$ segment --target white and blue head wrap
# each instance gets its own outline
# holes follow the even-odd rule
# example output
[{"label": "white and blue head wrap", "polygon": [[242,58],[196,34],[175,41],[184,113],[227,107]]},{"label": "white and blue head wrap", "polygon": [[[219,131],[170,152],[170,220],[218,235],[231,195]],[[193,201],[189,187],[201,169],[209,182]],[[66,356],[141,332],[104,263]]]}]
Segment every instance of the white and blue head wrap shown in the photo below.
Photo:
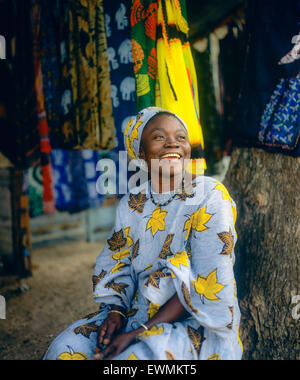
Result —
[{"label": "white and blue head wrap", "polygon": [[175,114],[167,110],[157,107],[148,107],[139,112],[136,117],[130,119],[126,128],[124,132],[124,143],[128,153],[130,159],[138,159],[139,157],[140,147],[142,134],[144,129],[150,120],[156,115],[160,113],[167,113],[177,118],[182,124],[186,129],[188,133],[188,128],[183,120]]}]

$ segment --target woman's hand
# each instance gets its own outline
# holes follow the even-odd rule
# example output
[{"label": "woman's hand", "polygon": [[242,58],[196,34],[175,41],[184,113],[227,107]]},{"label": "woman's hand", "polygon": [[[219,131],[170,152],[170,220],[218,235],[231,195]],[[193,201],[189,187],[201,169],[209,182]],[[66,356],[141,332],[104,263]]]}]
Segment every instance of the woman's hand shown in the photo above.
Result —
[{"label": "woman's hand", "polygon": [[[140,333],[144,331],[144,327],[122,334],[116,336],[118,330],[115,324],[110,323],[108,328],[107,325],[107,318],[100,327],[101,337],[99,334],[99,342],[102,343],[108,347],[103,347],[103,350],[96,349],[95,352],[94,359],[111,359],[118,355],[130,345]],[[154,316],[154,317],[145,323],[145,326],[149,329],[160,323],[168,323],[183,320],[190,315],[181,303],[176,293]],[[108,317],[112,314],[116,313],[109,313]],[[112,339],[113,334],[116,338]]]},{"label": "woman's hand", "polygon": [[113,339],[112,343],[108,345],[105,349],[101,351],[98,349],[96,349],[94,357],[95,360],[104,359],[110,360],[111,359],[118,355],[128,347],[135,340],[136,336],[137,335],[135,331],[132,331],[127,333],[121,334],[117,336]]},{"label": "woman's hand", "polygon": [[99,326],[98,333],[98,347],[102,347],[103,345],[108,346],[111,342],[113,337],[117,335],[123,328],[125,326],[126,320],[122,315],[116,312],[109,312],[105,321]]}]

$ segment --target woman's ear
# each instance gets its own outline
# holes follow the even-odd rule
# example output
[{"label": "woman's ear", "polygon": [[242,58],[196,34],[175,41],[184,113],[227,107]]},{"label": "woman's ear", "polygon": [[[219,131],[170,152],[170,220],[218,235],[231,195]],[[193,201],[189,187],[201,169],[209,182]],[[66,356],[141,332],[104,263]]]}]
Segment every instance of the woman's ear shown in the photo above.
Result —
[{"label": "woman's ear", "polygon": [[143,147],[141,146],[139,153],[139,158],[145,160],[146,160],[146,155]]}]

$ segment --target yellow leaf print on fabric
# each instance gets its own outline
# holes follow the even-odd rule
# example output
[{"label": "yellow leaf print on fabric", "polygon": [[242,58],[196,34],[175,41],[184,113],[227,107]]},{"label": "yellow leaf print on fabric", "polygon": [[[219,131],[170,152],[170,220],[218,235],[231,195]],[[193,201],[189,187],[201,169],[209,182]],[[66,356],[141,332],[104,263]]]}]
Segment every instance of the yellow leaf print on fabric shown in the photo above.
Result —
[{"label": "yellow leaf print on fabric", "polygon": [[166,238],[163,246],[160,253],[159,258],[161,259],[165,259],[170,256],[173,256],[173,253],[170,247],[174,237],[174,233],[170,233],[172,234],[168,234]]},{"label": "yellow leaf print on fabric", "polygon": [[140,291],[137,291],[134,297],[134,301],[137,302],[138,302],[138,296],[139,298]]},{"label": "yellow leaf print on fabric", "polygon": [[71,353],[67,352],[63,352],[56,358],[59,360],[86,360],[90,357],[89,356],[83,353],[79,352],[75,352]]},{"label": "yellow leaf print on fabric", "polygon": [[118,262],[115,266],[111,271],[111,273],[116,273],[121,272],[122,269],[125,265],[126,267],[126,264],[121,262]]},{"label": "yellow leaf print on fabric", "polygon": [[150,329],[146,330],[141,333],[137,335],[137,338],[144,337],[144,338],[148,338],[152,336],[160,335],[164,332],[164,328],[163,326],[157,327],[158,326],[154,326]]},{"label": "yellow leaf print on fabric", "polygon": [[228,308],[232,318],[231,322],[226,326],[229,330],[232,330],[233,329],[234,313],[234,308],[233,306],[229,306]]},{"label": "yellow leaf print on fabric", "polygon": [[243,346],[242,342],[240,338],[239,329],[240,325],[238,323],[237,326],[237,339],[240,345],[242,351],[243,353]]},{"label": "yellow leaf print on fabric", "polygon": [[237,211],[236,207],[232,205],[232,210],[233,220],[234,226],[236,223],[237,215]]},{"label": "yellow leaf print on fabric", "polygon": [[130,309],[129,310],[127,313],[127,318],[134,316],[138,311],[138,308],[134,308],[134,307]]},{"label": "yellow leaf print on fabric", "polygon": [[160,279],[163,278],[167,278],[169,275],[165,273],[160,270],[157,270],[157,271],[149,275],[149,277],[145,284],[146,288],[147,287],[150,285],[155,289],[159,289]]},{"label": "yellow leaf print on fabric", "polygon": [[212,301],[219,301],[219,299],[216,295],[225,287],[223,285],[218,283],[217,276],[217,270],[213,270],[207,277],[202,276],[198,273],[197,280],[198,281],[193,281],[193,285],[197,293],[209,300]]},{"label": "yellow leaf print on fabric", "polygon": [[165,229],[165,218],[167,215],[168,214],[167,211],[162,210],[160,206],[157,206],[154,210],[151,217],[148,222],[146,227],[147,231],[150,228],[153,236],[155,235],[157,231],[164,231]]},{"label": "yellow leaf print on fabric", "polygon": [[92,333],[94,333],[98,331],[98,327],[95,322],[90,323],[86,324],[77,327],[73,329],[73,333],[77,335],[82,335],[87,338],[89,339]]},{"label": "yellow leaf print on fabric", "polygon": [[152,266],[154,265],[150,264],[149,265],[145,267],[143,271],[146,271],[152,268]]},{"label": "yellow leaf print on fabric", "polygon": [[130,139],[130,136],[127,136],[126,139],[126,146],[128,153],[130,157],[130,158],[135,159],[136,157],[135,153],[132,147]]},{"label": "yellow leaf print on fabric", "polygon": [[188,287],[187,286],[184,282],[182,282],[181,287],[181,289],[185,302],[190,309],[196,314],[199,314],[199,311],[193,307],[191,298]]},{"label": "yellow leaf print on fabric", "polygon": [[127,227],[123,229],[125,230],[124,231],[127,239],[127,244],[130,248],[133,244],[133,241],[129,234],[130,234],[130,231],[131,227]]},{"label": "yellow leaf print on fabric", "polygon": [[124,294],[125,296],[125,289],[129,287],[129,285],[125,283],[115,283],[114,280],[113,280],[104,285],[104,288],[109,289],[111,289],[116,292],[120,294]]},{"label": "yellow leaf print on fabric", "polygon": [[130,209],[140,214],[142,214],[144,209],[145,203],[147,202],[147,198],[146,195],[141,192],[137,194],[133,194],[131,193],[129,194],[128,205]]},{"label": "yellow leaf print on fabric", "polygon": [[236,207],[232,205],[232,208],[233,222],[235,235],[237,236],[237,234],[235,226],[237,218],[237,211]]},{"label": "yellow leaf print on fabric", "polygon": [[199,356],[201,349],[203,343],[206,338],[204,336],[204,330],[202,326],[200,326],[198,330],[194,329],[193,327],[188,325],[187,327],[187,331],[189,338],[191,341],[195,350]]},{"label": "yellow leaf print on fabric", "polygon": [[170,260],[170,263],[178,268],[180,268],[180,264],[181,265],[189,267],[189,261],[188,256],[185,250],[181,252],[177,252],[174,257],[168,259],[169,262]]},{"label": "yellow leaf print on fabric", "polygon": [[216,187],[215,186],[215,190],[218,190],[222,192],[223,200],[232,202],[231,198],[228,192],[228,191],[222,183],[218,183]]},{"label": "yellow leaf print on fabric", "polygon": [[225,256],[229,256],[232,260],[234,245],[234,236],[233,236],[231,228],[229,226],[229,232],[225,231],[217,234],[218,237],[224,244],[222,251],[220,254]]},{"label": "yellow leaf print on fabric", "polygon": [[152,319],[155,316],[158,311],[160,306],[159,304],[155,304],[149,301],[147,302],[149,302],[149,306],[147,314],[148,320]]},{"label": "yellow leaf print on fabric", "polygon": [[111,255],[112,258],[117,261],[121,260],[126,257],[130,255],[130,250],[128,249],[121,251]]},{"label": "yellow leaf print on fabric", "polygon": [[219,355],[219,354],[216,353],[207,358],[207,360],[211,361],[216,360],[220,361],[221,359]]},{"label": "yellow leaf print on fabric", "polygon": [[107,273],[108,272],[104,270],[103,269],[99,275],[93,275],[92,279],[93,287],[93,292],[95,292],[96,287],[105,276]]},{"label": "yellow leaf print on fabric", "polygon": [[134,127],[131,134],[131,136],[130,137],[133,144],[134,140],[138,140],[138,131],[141,126],[142,124],[143,126],[143,122],[141,121],[139,121]]},{"label": "yellow leaf print on fabric", "polygon": [[166,350],[165,352],[166,356],[166,360],[176,360],[176,359],[174,355],[171,351]]},{"label": "yellow leaf print on fabric", "polygon": [[135,354],[133,353],[131,353],[127,358],[127,360],[139,360]]},{"label": "yellow leaf print on fabric", "polygon": [[192,214],[190,218],[186,221],[184,227],[184,231],[188,230],[187,231],[187,232],[185,240],[187,240],[190,234],[192,228],[198,232],[202,232],[208,230],[208,228],[205,224],[211,219],[212,215],[207,213],[206,212],[206,207],[203,207],[197,211]]},{"label": "yellow leaf print on fabric", "polygon": [[124,236],[122,228],[120,231],[114,232],[111,238],[107,240],[108,246],[109,244],[109,249],[113,252],[115,252],[125,247],[127,243],[127,239]]},{"label": "yellow leaf print on fabric", "polygon": [[131,118],[128,123],[125,129],[124,134],[126,137],[128,133],[128,132],[132,125],[135,119],[136,118]]},{"label": "yellow leaf print on fabric", "polygon": [[99,310],[93,313],[91,313],[85,316],[83,319],[90,320],[94,318],[94,317],[100,313],[101,313],[101,310]]},{"label": "yellow leaf print on fabric", "polygon": [[234,295],[236,299],[237,297],[237,286],[235,278],[234,280]]},{"label": "yellow leaf print on fabric", "polygon": [[175,279],[176,277],[173,271],[169,269],[170,274],[172,279]]},{"label": "yellow leaf print on fabric", "polygon": [[132,250],[131,261],[132,263],[134,259],[138,256],[139,252],[139,238],[134,244]]}]

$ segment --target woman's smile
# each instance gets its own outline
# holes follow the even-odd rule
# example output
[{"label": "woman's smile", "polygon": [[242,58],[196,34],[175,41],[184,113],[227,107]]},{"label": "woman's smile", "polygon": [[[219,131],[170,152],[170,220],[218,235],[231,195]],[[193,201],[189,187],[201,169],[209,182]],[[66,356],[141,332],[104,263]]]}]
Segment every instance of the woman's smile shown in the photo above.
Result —
[{"label": "woman's smile", "polygon": [[150,170],[152,160],[159,160],[160,163],[166,162],[174,164],[180,163],[181,169],[183,169],[183,159],[190,159],[191,149],[187,132],[185,128],[177,118],[173,116],[163,114],[158,116],[153,120],[149,122],[142,135],[142,147],[140,157],[146,160],[146,161]]}]

